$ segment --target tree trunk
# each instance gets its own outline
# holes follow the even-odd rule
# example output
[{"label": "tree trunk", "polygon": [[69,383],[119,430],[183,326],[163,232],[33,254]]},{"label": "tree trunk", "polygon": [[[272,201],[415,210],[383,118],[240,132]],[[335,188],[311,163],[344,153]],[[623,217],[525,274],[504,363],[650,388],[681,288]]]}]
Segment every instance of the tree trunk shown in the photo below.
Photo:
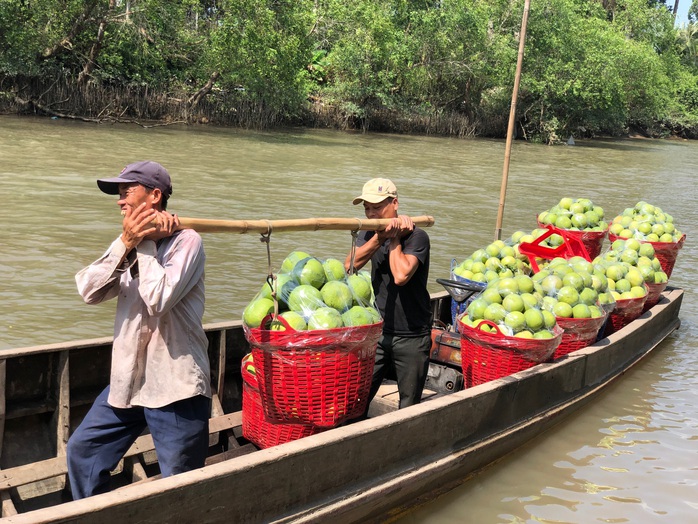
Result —
[{"label": "tree trunk", "polygon": [[86,63],[78,78],[78,85],[82,85],[86,84],[90,77],[96,66],[96,61],[99,55],[102,45],[107,21],[115,8],[116,0],[109,0],[109,6],[106,14],[100,21],[97,33],[96,39],[92,46]]},{"label": "tree trunk", "polygon": [[188,103],[189,107],[192,108],[196,107],[199,103],[212,89],[215,82],[219,77],[219,73],[216,71],[214,71],[205,85],[200,89],[191,97],[189,98]]}]

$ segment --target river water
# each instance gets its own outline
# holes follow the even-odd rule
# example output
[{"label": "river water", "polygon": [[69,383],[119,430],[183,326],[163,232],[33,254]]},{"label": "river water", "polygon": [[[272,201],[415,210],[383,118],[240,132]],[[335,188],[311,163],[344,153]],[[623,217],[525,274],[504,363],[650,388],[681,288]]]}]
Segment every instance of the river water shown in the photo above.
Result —
[{"label": "river water", "polygon": [[[1,116],[0,121],[0,323],[0,350],[4,349],[111,335],[114,305],[85,306],[75,291],[74,274],[101,254],[121,230],[116,198],[98,192],[96,178],[117,175],[125,164],[142,159],[158,160],[170,171],[175,186],[169,209],[181,216],[226,219],[268,219],[324,217],[362,217],[362,208],[350,205],[366,180],[376,176],[390,177],[398,186],[401,213],[433,216],[430,291],[443,290],[434,279],[448,276],[452,259],[462,260],[494,238],[504,155],[504,141],[341,133],[322,129],[257,132],[200,127],[100,125],[72,121]],[[589,198],[611,218],[643,199],[671,213],[688,239],[678,258],[670,283],[685,289],[681,329],[669,338],[650,359],[630,372],[602,396],[569,419],[449,493],[399,519],[404,523],[644,522],[687,523],[698,520],[698,308],[695,303],[698,225],[698,142],[640,140],[577,140],[574,146],[550,147],[526,143],[513,144],[506,196],[502,237],[535,228],[535,216],[564,197]],[[268,269],[266,246],[257,235],[203,234],[207,258],[207,323],[240,318],[242,309],[264,282]],[[272,233],[269,245],[273,270],[292,249],[302,249],[320,258],[343,258],[352,246],[350,232],[316,232]]]}]

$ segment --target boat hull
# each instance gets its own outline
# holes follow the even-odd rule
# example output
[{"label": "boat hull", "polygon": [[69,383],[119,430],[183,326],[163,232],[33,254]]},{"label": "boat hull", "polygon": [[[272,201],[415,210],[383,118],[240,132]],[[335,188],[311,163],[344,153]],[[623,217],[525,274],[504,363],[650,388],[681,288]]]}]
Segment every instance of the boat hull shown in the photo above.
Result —
[{"label": "boat hull", "polygon": [[681,289],[667,289],[659,303],[639,318],[607,338],[552,363],[544,364],[497,380],[377,417],[164,479],[127,486],[113,492],[7,518],[7,522],[92,522],[102,524],[113,522],[328,522],[374,522],[383,521],[466,480],[468,476],[497,460],[555,424],[580,407],[651,352],[680,324],[678,316],[683,296]]}]

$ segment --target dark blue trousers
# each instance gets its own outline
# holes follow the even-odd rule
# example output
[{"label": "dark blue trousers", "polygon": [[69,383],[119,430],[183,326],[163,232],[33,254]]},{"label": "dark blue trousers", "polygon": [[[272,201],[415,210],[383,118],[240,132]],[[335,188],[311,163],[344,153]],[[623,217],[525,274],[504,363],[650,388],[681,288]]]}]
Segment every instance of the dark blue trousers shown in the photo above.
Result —
[{"label": "dark blue trousers", "polygon": [[67,448],[68,474],[73,498],[78,499],[110,491],[110,473],[116,466],[125,453],[147,426],[153,438],[161,472],[164,477],[203,467],[208,449],[208,424],[211,402],[210,398],[199,396],[182,400],[160,408],[150,408],[134,407],[125,409],[115,408],[107,403],[109,391],[108,386],[97,398],[80,425],[70,437]]}]

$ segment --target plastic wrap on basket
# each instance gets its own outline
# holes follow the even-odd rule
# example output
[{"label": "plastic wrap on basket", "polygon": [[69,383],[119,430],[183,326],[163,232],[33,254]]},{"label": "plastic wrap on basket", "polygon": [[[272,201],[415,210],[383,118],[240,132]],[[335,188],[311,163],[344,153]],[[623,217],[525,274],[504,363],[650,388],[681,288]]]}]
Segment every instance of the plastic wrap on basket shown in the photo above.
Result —
[{"label": "plastic wrap on basket", "polygon": [[266,419],[277,422],[311,424],[321,427],[332,427],[363,414],[366,409],[373,371],[377,344],[382,332],[383,321],[374,324],[323,330],[297,331],[286,324],[286,330],[280,331],[245,327],[245,334],[251,346],[258,377],[259,388]]},{"label": "plastic wrap on basket", "polygon": [[661,283],[645,283],[649,290],[645,303],[643,307],[643,313],[647,311],[657,304],[660,298],[663,291],[664,291],[668,284],[666,281]]},{"label": "plastic wrap on basket", "polygon": [[271,422],[266,419],[262,405],[261,395],[259,391],[257,378],[251,355],[249,355],[243,359],[241,372],[243,380],[242,407],[242,429],[243,437],[263,449],[306,437],[324,430],[311,425],[303,424],[282,423],[276,424]]},{"label": "plastic wrap on basket", "polygon": [[[456,263],[455,258],[451,264],[451,273],[450,271],[451,281],[465,285],[462,287],[451,284],[447,281],[437,279],[437,282],[442,284],[451,296],[451,325],[457,333],[458,327],[457,317],[461,315],[481,291],[485,289],[487,284],[484,282],[479,282],[467,279],[456,274],[454,270]],[[464,289],[466,287],[471,289]]]},{"label": "plastic wrap on basket", "polygon": [[[497,324],[483,319],[474,327],[464,324],[459,318],[459,327],[461,335],[462,366],[468,387],[474,386],[506,376],[532,367],[539,363],[549,361],[562,340],[563,330],[558,326],[554,327],[553,338],[545,339],[525,339],[502,334]],[[495,330],[493,334],[477,328],[485,323]]]},{"label": "plastic wrap on basket", "polygon": [[647,294],[641,297],[626,299],[617,299],[615,303],[615,307],[609,316],[605,329],[604,336],[608,336],[616,332],[637,318],[641,315],[648,295]]},{"label": "plastic wrap on basket", "polygon": [[604,308],[599,308],[604,312],[602,316],[594,318],[570,318],[556,317],[557,323],[563,331],[561,342],[553,354],[553,359],[557,359],[570,353],[588,346],[596,341],[601,329],[607,321],[608,314]]},{"label": "plastic wrap on basket", "polygon": [[[645,240],[640,240],[641,243],[648,243],[652,245],[655,251],[655,256],[659,259],[662,269],[666,274],[668,278],[670,278],[680,249],[683,247],[687,236],[684,233],[677,242],[653,242]],[[609,239],[612,243],[617,240],[623,238],[609,233]]]}]

